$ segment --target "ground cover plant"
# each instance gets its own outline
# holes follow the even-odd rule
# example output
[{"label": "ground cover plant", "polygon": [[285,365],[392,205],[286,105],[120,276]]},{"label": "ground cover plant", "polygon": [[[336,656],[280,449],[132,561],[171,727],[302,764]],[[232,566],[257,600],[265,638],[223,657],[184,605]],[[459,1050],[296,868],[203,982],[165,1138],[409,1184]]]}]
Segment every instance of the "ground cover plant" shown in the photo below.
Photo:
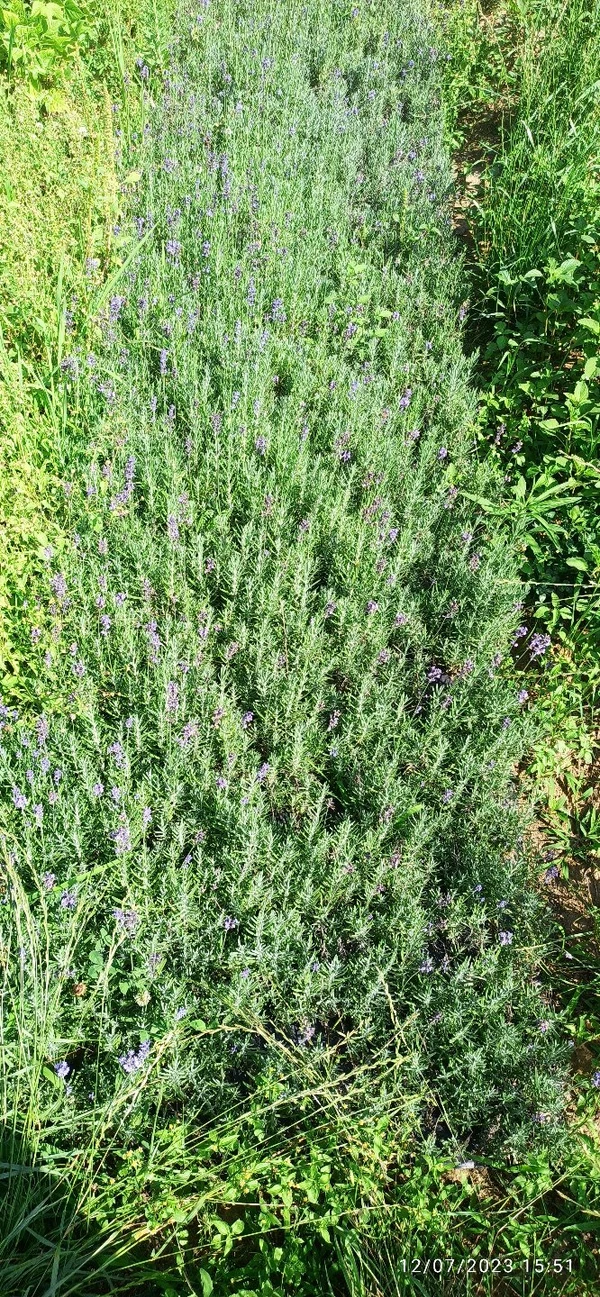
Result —
[{"label": "ground cover plant", "polygon": [[[371,1257],[391,1205],[398,1237],[409,1220],[446,1239],[460,1210],[485,1250],[485,1230],[465,1184],[446,1173],[471,1160],[522,1160],[533,1197],[551,1187],[549,1160],[565,1139],[566,1042],[543,977],[554,934],[536,889],[513,772],[530,735],[527,691],[515,676],[511,654],[543,664],[547,639],[526,626],[512,540],[478,501],[498,498],[498,475],[474,444],[475,401],[461,344],[464,280],[452,246],[436,37],[416,7],[240,3],[180,7],[164,79],[141,60],[136,72],[145,110],[140,141],[124,130],[122,168],[131,181],[121,273],[97,288],[95,348],[66,339],[55,383],[61,418],[51,426],[60,487],[55,513],[63,541],[44,546],[42,584],[20,611],[39,707],[3,709],[3,1114],[8,1152],[4,1272],[6,1291],[87,1291],[144,1282],[174,1292],[360,1291],[380,1263]],[[47,1256],[28,1241],[31,1218],[44,1222]],[[529,1245],[537,1230],[530,1215],[518,1243]]]}]

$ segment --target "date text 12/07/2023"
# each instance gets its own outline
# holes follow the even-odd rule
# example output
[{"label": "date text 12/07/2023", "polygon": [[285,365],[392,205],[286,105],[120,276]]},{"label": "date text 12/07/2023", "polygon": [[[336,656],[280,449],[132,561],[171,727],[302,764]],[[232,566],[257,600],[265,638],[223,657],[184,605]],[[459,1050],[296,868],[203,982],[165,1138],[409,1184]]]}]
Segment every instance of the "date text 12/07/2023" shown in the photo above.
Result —
[{"label": "date text 12/07/2023", "polygon": [[421,1258],[410,1259],[403,1258],[397,1263],[399,1274],[423,1275],[427,1273],[441,1276],[447,1274],[508,1274],[512,1273],[535,1274],[547,1273],[552,1274],[573,1273],[573,1259],[562,1257],[551,1259],[544,1259],[532,1257],[460,1258],[445,1257]]}]

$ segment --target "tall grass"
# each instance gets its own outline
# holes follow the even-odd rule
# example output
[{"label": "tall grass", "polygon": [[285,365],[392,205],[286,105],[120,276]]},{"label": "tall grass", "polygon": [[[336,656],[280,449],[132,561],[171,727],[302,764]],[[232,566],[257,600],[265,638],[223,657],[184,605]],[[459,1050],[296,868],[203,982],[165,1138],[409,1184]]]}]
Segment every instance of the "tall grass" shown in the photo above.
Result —
[{"label": "tall grass", "polygon": [[45,546],[62,544],[55,497],[60,488],[55,446],[64,423],[65,409],[60,389],[60,364],[74,338],[91,352],[99,339],[93,304],[100,286],[124,261],[116,228],[125,193],[117,177],[119,138],[142,130],[140,86],[128,72],[124,81],[125,58],[133,73],[136,55],[159,67],[165,51],[164,25],[166,5],[103,0],[93,7],[17,4],[0,13],[0,400],[0,510],[1,526],[0,621],[0,677],[4,694],[23,701],[35,697],[39,687],[29,669],[27,641],[22,632],[20,610],[25,600],[34,598]]},{"label": "tall grass", "polygon": [[[468,254],[472,279],[471,346],[480,348],[478,371],[483,390],[480,430],[506,473],[505,519],[520,517],[524,576],[531,584],[533,613],[557,643],[547,687],[539,692],[546,715],[547,741],[539,756],[540,769],[573,779],[579,829],[570,845],[580,856],[598,848],[597,834],[584,801],[591,783],[580,770],[596,758],[599,610],[596,588],[599,548],[596,472],[598,429],[598,239],[600,207],[598,181],[600,50],[600,12],[595,4],[536,2],[497,6],[485,17],[476,5],[454,10],[449,20],[455,58],[449,62],[451,132],[472,163],[479,157],[480,186],[467,210],[472,249]],[[467,81],[472,85],[468,104],[463,94]]]},{"label": "tall grass", "polygon": [[502,153],[490,175],[490,201],[484,205],[482,237],[502,269],[516,275],[545,264],[552,255],[562,261],[573,252],[573,220],[596,215],[598,150],[600,145],[600,117],[597,97],[600,67],[600,7],[573,0],[559,4],[548,1],[525,8],[525,30],[516,113],[503,140]]}]

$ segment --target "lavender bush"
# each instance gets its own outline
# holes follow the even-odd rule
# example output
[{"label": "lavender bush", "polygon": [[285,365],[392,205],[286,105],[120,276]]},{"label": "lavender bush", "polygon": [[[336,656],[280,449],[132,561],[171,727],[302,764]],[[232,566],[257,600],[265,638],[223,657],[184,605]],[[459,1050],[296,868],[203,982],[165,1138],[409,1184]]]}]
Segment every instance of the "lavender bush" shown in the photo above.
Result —
[{"label": "lavender bush", "polygon": [[[382,1],[374,9],[318,0],[252,5],[217,0],[179,10],[170,69],[161,86],[139,76],[148,111],[136,198],[127,217],[128,258],[98,317],[104,338],[94,357],[62,367],[69,419],[61,448],[67,549],[46,555],[47,587],[27,612],[44,713],[20,717],[5,707],[2,722],[5,986],[7,1059],[24,1050],[38,1105],[57,1095],[74,1122],[152,1077],[159,1097],[135,1109],[135,1138],[181,1111],[204,1122],[240,1103],[270,1072],[274,1037],[302,1056],[334,1058],[340,1072],[377,1058],[395,1059],[389,1100],[406,1095],[426,1138],[462,1151],[522,1150],[557,1136],[562,1108],[562,1048],[536,973],[549,938],[542,906],[531,887],[514,771],[527,736],[527,704],[511,670],[511,645],[522,616],[513,554],[468,497],[496,489],[472,451],[473,398],[461,349],[462,281],[450,238],[448,161],[440,146],[437,55],[428,26],[413,8]],[[5,1067],[7,1104],[24,1093],[23,1070]]]}]

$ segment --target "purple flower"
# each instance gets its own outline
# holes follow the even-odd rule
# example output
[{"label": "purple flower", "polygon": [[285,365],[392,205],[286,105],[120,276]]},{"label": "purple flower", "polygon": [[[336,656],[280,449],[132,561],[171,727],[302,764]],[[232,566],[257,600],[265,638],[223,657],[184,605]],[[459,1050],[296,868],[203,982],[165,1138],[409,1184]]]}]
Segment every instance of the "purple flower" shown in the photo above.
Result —
[{"label": "purple flower", "polygon": [[34,815],[37,827],[40,827],[42,823],[44,813],[42,804],[36,804],[33,808]]},{"label": "purple flower", "polygon": [[316,1028],[311,1025],[307,1025],[302,1032],[298,1034],[298,1045],[307,1045],[315,1035]]},{"label": "purple flower", "polygon": [[193,739],[197,737],[199,730],[198,723],[194,721],[191,721],[186,723],[180,736],[176,737],[176,742],[183,748],[187,747]]},{"label": "purple flower", "polygon": [[469,561],[469,568],[473,571],[477,571],[480,566],[481,561],[480,554],[474,553],[471,557]]},{"label": "purple flower", "polygon": [[177,1009],[174,1016],[176,1021],[181,1021],[187,1014],[187,1008],[182,1006]]},{"label": "purple flower", "polygon": [[239,926],[239,921],[231,916],[226,916],[223,925],[226,932],[232,931]]},{"label": "purple flower", "polygon": [[142,822],[145,828],[149,825],[152,820],[152,811],[150,807],[144,807],[142,813]]},{"label": "purple flower", "polygon": [[335,612],[337,608],[337,604],[333,601],[329,601],[325,606],[324,615],[327,618],[331,617]]},{"label": "purple flower", "polygon": [[73,673],[77,678],[81,679],[85,674],[85,665],[81,659],[77,659],[72,665],[72,669]]},{"label": "purple flower", "polygon": [[166,710],[168,714],[173,714],[177,712],[179,704],[179,688],[176,682],[172,681],[169,681],[167,686],[166,701]]},{"label": "purple flower", "polygon": [[44,889],[48,891],[52,890],[56,881],[56,876],[52,871],[48,871],[43,874],[42,878],[42,882]]},{"label": "purple flower", "polygon": [[111,790],[111,796],[114,802],[117,803],[121,800],[122,792],[118,786],[114,786]]},{"label": "purple flower", "polygon": [[544,881],[548,884],[552,882],[557,878],[559,874],[559,870],[556,865],[552,865],[549,869],[545,871],[544,877]]},{"label": "purple flower", "polygon": [[167,530],[170,541],[174,543],[180,538],[180,534],[178,522],[176,518],[173,514],[169,514],[167,521]]},{"label": "purple flower", "polygon": [[225,652],[225,656],[226,660],[231,660],[239,650],[240,647],[238,642],[234,641],[227,646]]},{"label": "purple flower", "polygon": [[171,257],[174,261],[178,260],[181,249],[181,244],[175,239],[170,239],[165,243],[167,255]]},{"label": "purple flower", "polygon": [[38,742],[40,746],[44,746],[49,734],[49,725],[47,720],[44,716],[40,716],[36,723],[36,733]]},{"label": "purple flower", "polygon": [[257,772],[255,778],[256,778],[256,782],[261,783],[266,779],[270,770],[270,766],[269,763],[265,762],[261,766]]},{"label": "purple flower", "polygon": [[449,788],[444,791],[442,798],[442,803],[447,805],[451,801],[454,796],[454,791]]},{"label": "purple flower", "polygon": [[216,779],[216,786],[218,790],[223,791],[227,788],[227,782],[223,776],[218,776]]},{"label": "purple flower", "polygon": [[271,320],[274,322],[285,322],[286,318],[286,314],[284,308],[283,300],[279,298],[275,298],[272,304],[271,311]]},{"label": "purple flower", "polygon": [[547,634],[535,633],[531,638],[529,646],[530,655],[532,660],[537,657],[543,655],[551,645],[551,637]]},{"label": "purple flower", "polygon": [[160,636],[157,631],[157,622],[153,620],[147,623],[145,628],[150,648],[150,665],[156,665],[158,658],[158,654],[161,644]]},{"label": "purple flower", "polygon": [[402,396],[399,401],[399,409],[404,410],[408,408],[411,402],[412,396],[412,389],[406,388]]},{"label": "purple flower", "polygon": [[92,792],[94,796],[99,798],[103,796],[104,792],[104,785],[100,782],[95,782],[92,787]]},{"label": "purple flower", "polygon": [[112,911],[115,921],[126,930],[129,935],[134,935],[139,924],[139,916],[135,910],[124,910],[120,908],[116,908]]},{"label": "purple flower", "polygon": [[122,607],[125,603],[127,596],[125,592],[117,592],[115,595],[115,603],[117,607]]},{"label": "purple flower", "polygon": [[242,719],[242,727],[245,729],[249,727],[252,723],[254,719],[254,715],[252,711],[248,711],[243,714]]},{"label": "purple flower", "polygon": [[595,1088],[600,1088],[600,1070],[598,1070],[593,1073],[591,1078],[592,1084]]},{"label": "purple flower", "polygon": [[420,972],[429,974],[434,971],[434,967],[435,967],[433,959],[429,956],[420,964],[419,969]]},{"label": "purple flower", "polygon": [[112,298],[109,304],[109,313],[111,321],[116,321],[126,301],[125,297],[117,295]]},{"label": "purple flower", "polygon": [[262,455],[266,454],[266,448],[267,444],[264,436],[261,435],[255,439],[255,447],[258,453]]},{"label": "purple flower", "polygon": [[377,602],[371,599],[367,602],[366,609],[366,614],[369,615],[373,614],[379,611],[379,606]]},{"label": "purple flower", "polygon": [[519,691],[517,698],[518,702],[522,705],[527,702],[529,698],[529,693],[525,688]]},{"label": "purple flower", "polygon": [[67,587],[65,578],[62,573],[57,573],[51,580],[50,584],[53,591],[59,599],[64,599],[67,593]]},{"label": "purple flower", "polygon": [[24,793],[15,786],[12,791],[12,797],[14,805],[16,809],[23,810],[28,806],[28,800]]},{"label": "purple flower", "polygon": [[62,893],[60,899],[60,905],[62,909],[73,911],[76,907],[77,899],[76,891],[73,889],[65,889]]},{"label": "purple flower", "polygon": [[71,1069],[66,1060],[63,1060],[54,1065],[54,1071],[59,1079],[64,1080],[69,1076]]},{"label": "purple flower", "polygon": [[[108,635],[112,625],[111,617],[107,614],[104,614],[100,619],[101,634],[106,637]],[[98,601],[102,598],[102,607],[104,601],[101,595]]]},{"label": "purple flower", "polygon": [[114,833],[112,835],[115,844],[116,855],[120,855],[125,853],[131,849],[131,841],[129,825],[125,820]]},{"label": "purple flower", "polygon": [[512,931],[499,931],[498,936],[499,941],[502,946],[511,945],[513,940],[513,935]]},{"label": "purple flower", "polygon": [[108,752],[114,759],[116,764],[119,769],[123,768],[125,761],[125,754],[121,745],[118,740],[108,747]]},{"label": "purple flower", "polygon": [[130,1075],[134,1073],[144,1064],[148,1057],[151,1049],[151,1044],[150,1040],[146,1040],[140,1043],[137,1053],[135,1050],[129,1050],[128,1053],[120,1057],[118,1061],[126,1074]]},{"label": "purple flower", "polygon": [[162,349],[160,353],[160,373],[162,377],[166,377],[167,373],[168,352],[166,349]]},{"label": "purple flower", "polygon": [[389,649],[385,648],[380,651],[377,658],[377,663],[381,665],[385,665],[389,663],[391,658],[391,653]]}]

